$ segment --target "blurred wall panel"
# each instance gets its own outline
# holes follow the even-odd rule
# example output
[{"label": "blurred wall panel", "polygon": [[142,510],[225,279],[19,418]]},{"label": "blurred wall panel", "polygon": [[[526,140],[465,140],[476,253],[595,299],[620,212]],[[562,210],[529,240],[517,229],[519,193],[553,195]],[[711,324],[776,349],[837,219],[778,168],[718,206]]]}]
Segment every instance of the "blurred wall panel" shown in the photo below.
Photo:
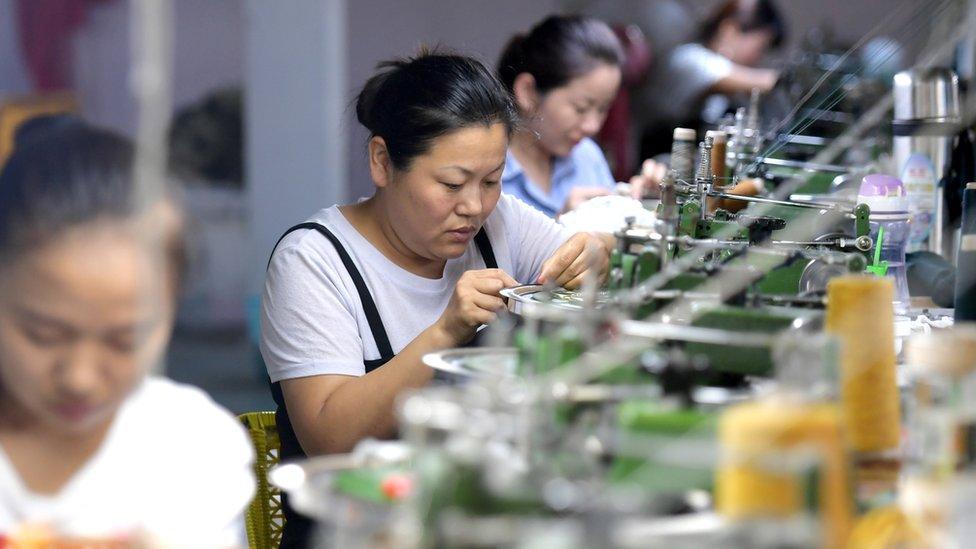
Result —
[{"label": "blurred wall panel", "polygon": [[346,0],[290,0],[286,2],[269,2],[265,0],[246,0],[245,142],[247,190],[251,213],[251,261],[255,293],[260,290],[268,257],[277,238],[288,227],[304,220],[317,210],[344,200],[346,196],[346,138],[341,129],[341,118],[348,102],[346,75]]},{"label": "blurred wall panel", "polygon": [[[242,0],[174,0],[173,101],[174,110],[193,102],[215,88],[238,85],[242,82],[244,48]],[[128,82],[130,68],[130,0],[117,0],[111,2],[95,3],[89,11],[87,23],[78,31],[74,39],[74,86],[84,112],[89,119],[131,135],[135,129],[135,104]]]},{"label": "blurred wall panel", "polygon": [[14,0],[0,0],[0,95],[19,95],[29,92],[31,88],[31,83],[26,70],[22,61],[16,28],[16,16]]}]

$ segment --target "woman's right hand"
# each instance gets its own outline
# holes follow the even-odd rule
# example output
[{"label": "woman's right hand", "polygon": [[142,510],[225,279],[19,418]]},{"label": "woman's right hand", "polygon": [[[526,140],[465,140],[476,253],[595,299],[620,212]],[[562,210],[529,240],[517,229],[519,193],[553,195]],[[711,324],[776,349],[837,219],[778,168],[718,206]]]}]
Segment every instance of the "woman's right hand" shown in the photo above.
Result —
[{"label": "woman's right hand", "polygon": [[641,172],[631,178],[629,182],[631,187],[631,197],[638,200],[646,198],[656,198],[660,196],[660,184],[663,180],[669,167],[665,164],[651,159],[646,159],[642,165]]},{"label": "woman's right hand", "polygon": [[500,269],[483,269],[466,271],[458,281],[447,307],[435,324],[440,331],[448,336],[454,346],[461,345],[471,340],[480,325],[492,322],[496,318],[497,312],[507,307],[499,292],[503,289],[520,285],[517,281]]}]

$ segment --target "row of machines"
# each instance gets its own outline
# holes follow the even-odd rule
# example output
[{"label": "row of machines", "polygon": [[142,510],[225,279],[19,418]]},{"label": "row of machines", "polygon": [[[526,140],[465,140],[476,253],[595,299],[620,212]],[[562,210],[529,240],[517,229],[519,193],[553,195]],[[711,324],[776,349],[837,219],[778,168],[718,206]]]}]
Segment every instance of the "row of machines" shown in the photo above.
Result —
[{"label": "row of machines", "polygon": [[[876,152],[834,165],[820,159],[831,142],[808,136],[763,132],[758,97],[701,140],[693,130],[675,129],[669,172],[656,198],[643,201],[655,221],[622,220],[607,282],[588,280],[577,292],[537,285],[506,289],[510,312],[482,333],[480,347],[437,352],[423,359],[436,370],[438,382],[399,401],[400,438],[392,441],[365,441],[352,453],[281,465],[271,472],[271,483],[290,494],[293,506],[318,520],[323,547],[832,547],[965,546],[976,516],[976,330],[932,298],[920,309],[915,289],[909,292],[905,250],[912,251],[913,207],[904,180],[881,173],[894,136],[884,127],[870,139]],[[976,186],[968,187],[956,226],[945,229],[958,248],[936,265],[956,266],[956,308],[976,280],[962,266],[972,258]]]}]

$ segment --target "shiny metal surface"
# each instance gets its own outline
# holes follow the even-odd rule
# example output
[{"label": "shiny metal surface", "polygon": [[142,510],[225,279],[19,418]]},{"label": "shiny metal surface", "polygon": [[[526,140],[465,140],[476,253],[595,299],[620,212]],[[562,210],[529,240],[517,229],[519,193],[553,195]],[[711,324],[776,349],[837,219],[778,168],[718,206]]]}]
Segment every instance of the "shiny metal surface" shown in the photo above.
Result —
[{"label": "shiny metal surface", "polygon": [[941,68],[931,68],[927,69],[911,69],[895,74],[893,91],[894,99],[894,119],[901,120],[957,121],[959,117],[959,106],[958,77],[951,69]]},{"label": "shiny metal surface", "polygon": [[426,354],[422,358],[423,363],[439,372],[445,373],[452,377],[467,379],[478,379],[511,376],[515,374],[518,362],[518,354],[517,349],[510,347],[493,348],[488,346],[479,348],[465,348],[449,349]]},{"label": "shiny metal surface", "polygon": [[[944,68],[931,68],[926,70],[914,69],[895,74],[893,91],[894,105],[894,123],[918,122],[935,124],[948,123],[944,126],[934,126],[915,135],[896,136],[893,141],[896,174],[905,184],[910,199],[917,209],[913,213],[914,230],[908,251],[923,249],[923,241],[927,238],[927,250],[950,258],[954,244],[952,235],[946,231],[946,208],[939,183],[949,166],[952,141],[960,115],[958,76],[952,71]],[[930,166],[931,175],[919,170],[919,166]]]}]

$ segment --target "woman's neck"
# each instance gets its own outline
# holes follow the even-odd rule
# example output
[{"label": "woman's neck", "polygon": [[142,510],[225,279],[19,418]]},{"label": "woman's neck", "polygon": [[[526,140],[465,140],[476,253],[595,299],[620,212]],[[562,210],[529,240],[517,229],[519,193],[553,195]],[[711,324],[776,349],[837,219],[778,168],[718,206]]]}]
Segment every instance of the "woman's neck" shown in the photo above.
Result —
[{"label": "woman's neck", "polygon": [[437,279],[442,276],[446,261],[426,258],[412,251],[400,237],[390,222],[391,213],[387,209],[382,197],[378,192],[373,197],[358,203],[341,207],[340,210],[357,231],[386,257],[396,265],[416,275],[426,278]]},{"label": "woman's neck", "polygon": [[544,192],[548,192],[551,187],[551,177],[553,156],[543,148],[535,134],[530,131],[520,130],[513,135],[510,147],[511,151],[526,173],[530,181],[540,187]]}]

